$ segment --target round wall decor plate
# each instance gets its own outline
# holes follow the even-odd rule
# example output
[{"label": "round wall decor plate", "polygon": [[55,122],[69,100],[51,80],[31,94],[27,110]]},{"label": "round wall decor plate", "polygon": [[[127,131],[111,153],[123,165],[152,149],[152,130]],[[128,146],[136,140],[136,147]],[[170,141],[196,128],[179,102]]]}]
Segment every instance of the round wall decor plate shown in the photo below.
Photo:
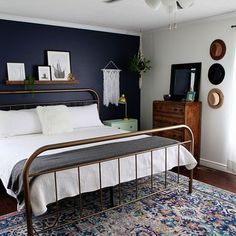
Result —
[{"label": "round wall decor plate", "polygon": [[209,69],[208,72],[208,76],[209,80],[212,84],[217,85],[221,83],[224,79],[225,75],[225,71],[222,65],[217,63],[213,64]]},{"label": "round wall decor plate", "polygon": [[215,60],[219,60],[223,58],[226,52],[226,46],[223,40],[219,39],[217,39],[213,41],[210,47],[210,53],[211,57]]},{"label": "round wall decor plate", "polygon": [[221,90],[216,88],[214,88],[209,91],[207,101],[208,99],[208,105],[213,108],[215,109],[221,107],[223,103],[224,99],[224,96]]}]

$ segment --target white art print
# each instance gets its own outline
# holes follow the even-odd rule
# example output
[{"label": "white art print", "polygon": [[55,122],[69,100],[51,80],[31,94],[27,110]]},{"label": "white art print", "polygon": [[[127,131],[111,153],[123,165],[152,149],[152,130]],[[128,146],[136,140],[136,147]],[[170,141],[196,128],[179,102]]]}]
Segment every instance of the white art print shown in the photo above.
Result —
[{"label": "white art print", "polygon": [[71,72],[70,59],[70,54],[69,52],[55,51],[47,51],[48,65],[51,66],[51,72],[52,80],[68,80],[68,76]]},{"label": "white art print", "polygon": [[39,80],[43,81],[47,81],[51,80],[50,66],[38,66],[38,72]]},{"label": "white art print", "polygon": [[25,67],[24,63],[7,63],[8,79],[10,81],[24,81],[26,79],[25,74]]}]

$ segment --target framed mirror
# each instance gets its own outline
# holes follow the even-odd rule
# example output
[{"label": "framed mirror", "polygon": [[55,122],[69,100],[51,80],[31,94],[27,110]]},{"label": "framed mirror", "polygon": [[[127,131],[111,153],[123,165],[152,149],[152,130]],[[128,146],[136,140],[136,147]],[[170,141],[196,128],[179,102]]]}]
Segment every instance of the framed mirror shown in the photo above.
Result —
[{"label": "framed mirror", "polygon": [[195,93],[195,101],[198,101],[199,97],[199,91],[201,72],[201,63],[199,62],[197,63],[176,64],[172,64],[171,69],[171,73],[170,90],[171,100],[180,100],[185,99],[188,92],[190,91],[194,91]]}]

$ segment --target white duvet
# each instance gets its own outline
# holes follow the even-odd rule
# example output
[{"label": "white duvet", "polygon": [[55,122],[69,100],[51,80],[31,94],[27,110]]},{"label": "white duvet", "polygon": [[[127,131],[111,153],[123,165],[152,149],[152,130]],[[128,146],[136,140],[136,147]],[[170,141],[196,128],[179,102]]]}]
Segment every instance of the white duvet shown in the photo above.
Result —
[{"label": "white duvet", "polygon": [[[0,177],[6,189],[11,172],[12,169],[17,162],[28,157],[38,148],[44,145],[68,141],[78,140],[127,132],[122,130],[106,126],[97,126],[99,127],[82,128],[74,130],[74,132],[46,136],[41,134],[14,136],[15,137],[4,138],[0,139]],[[56,201],[55,192],[54,179],[53,174],[46,174],[36,178],[32,183],[30,191],[32,208],[34,215],[41,215],[47,211],[47,205]],[[58,199],[77,195],[79,192],[77,169],[68,170],[57,172]],[[81,167],[81,192],[89,192],[99,189],[99,175],[98,164],[93,164],[85,167]],[[118,184],[118,164],[117,160],[102,163],[102,187],[114,186]],[[125,158],[121,159],[121,183],[135,179],[135,160],[133,155]],[[138,155],[138,177],[142,177],[150,175],[151,171],[150,162],[151,164],[150,152]],[[197,163],[195,159],[190,152],[181,146],[180,151],[180,165],[185,165],[189,170],[195,167]],[[154,151],[153,155],[154,173],[158,173],[165,170],[164,149],[162,150]],[[167,169],[170,169],[178,165],[177,158],[178,151],[177,146],[175,147],[168,148],[168,160]],[[96,144],[90,144],[71,148],[49,151],[42,154],[42,155],[52,153],[95,145]],[[143,135],[135,137],[122,139],[122,141],[147,137]],[[109,141],[110,142],[119,142],[121,139]],[[11,190],[7,190],[9,194],[14,195]],[[22,208],[24,204],[23,204],[17,208]],[[100,143],[108,143],[108,141]]]}]

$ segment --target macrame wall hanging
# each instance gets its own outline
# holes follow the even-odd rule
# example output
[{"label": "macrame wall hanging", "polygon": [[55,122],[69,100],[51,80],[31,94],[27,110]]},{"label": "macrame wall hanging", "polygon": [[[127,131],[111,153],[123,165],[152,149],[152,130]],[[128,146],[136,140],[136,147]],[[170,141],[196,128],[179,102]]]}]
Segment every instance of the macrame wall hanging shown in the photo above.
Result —
[{"label": "macrame wall hanging", "polygon": [[[118,103],[120,95],[120,87],[119,82],[120,70],[113,61],[111,61],[104,67],[106,68],[102,69],[103,73],[103,103],[106,107],[107,106],[110,104],[114,104],[118,106]],[[109,69],[107,68],[111,65],[112,65],[117,69]]]}]

